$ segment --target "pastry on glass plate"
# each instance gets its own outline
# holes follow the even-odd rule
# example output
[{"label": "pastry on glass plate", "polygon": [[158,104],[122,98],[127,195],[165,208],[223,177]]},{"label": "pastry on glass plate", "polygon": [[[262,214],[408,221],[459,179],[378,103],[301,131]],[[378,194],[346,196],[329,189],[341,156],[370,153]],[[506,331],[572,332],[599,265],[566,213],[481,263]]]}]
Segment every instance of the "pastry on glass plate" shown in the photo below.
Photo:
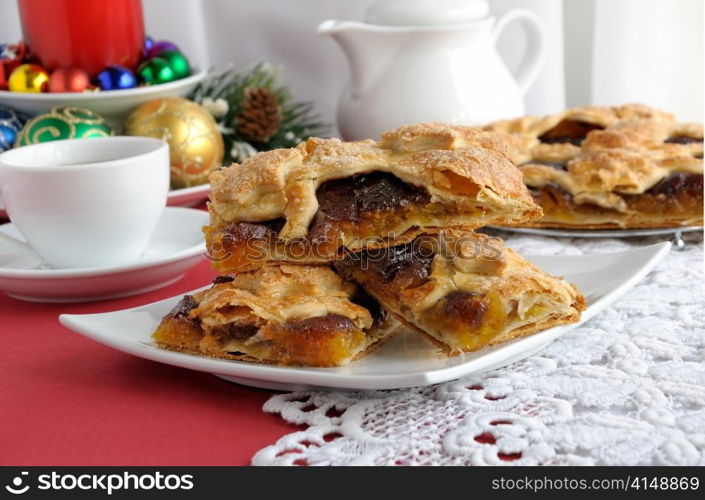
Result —
[{"label": "pastry on glass plate", "polygon": [[345,282],[328,267],[282,265],[263,267],[255,271],[216,277],[211,288],[184,297],[171,312],[164,317],[152,336],[161,348],[203,355],[268,364],[310,366],[339,366],[365,355],[397,331],[400,326],[388,313],[353,283]]},{"label": "pastry on glass plate", "polygon": [[521,173],[508,158],[505,144],[494,134],[470,128],[433,123],[401,127],[383,134],[381,141],[343,142],[337,139],[310,139],[295,148],[275,150],[258,154],[237,165],[214,172],[211,176],[210,224],[204,230],[209,254],[216,269],[222,272],[249,270],[272,261],[307,263],[329,262],[343,248],[355,250],[407,241],[425,227],[479,227],[489,224],[512,224],[540,216],[541,212],[523,182]]},{"label": "pastry on glass plate", "polygon": [[539,269],[502,244],[502,240],[469,231],[443,230],[419,235],[413,241],[397,246],[347,254],[334,264],[341,275],[357,282],[385,308],[407,326],[423,334],[449,355],[472,351],[527,335],[559,325],[578,322],[586,300],[572,284]]},{"label": "pastry on glass plate", "polygon": [[546,117],[526,117],[493,123],[484,128],[501,135],[507,144],[510,155],[524,175],[525,182],[543,211],[543,217],[516,224],[526,227],[595,229],[604,228],[652,228],[703,225],[703,128],[701,124],[679,124],[672,115],[643,105],[632,104],[615,107],[587,107],[571,109]]}]

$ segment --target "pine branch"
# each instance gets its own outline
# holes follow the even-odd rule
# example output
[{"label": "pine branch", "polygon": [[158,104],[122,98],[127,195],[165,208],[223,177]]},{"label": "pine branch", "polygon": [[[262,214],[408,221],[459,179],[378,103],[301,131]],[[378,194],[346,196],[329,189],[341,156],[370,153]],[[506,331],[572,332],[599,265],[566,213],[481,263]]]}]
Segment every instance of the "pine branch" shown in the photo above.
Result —
[{"label": "pine branch", "polygon": [[[238,71],[232,66],[211,72],[190,95],[191,99],[201,104],[207,99],[215,100],[222,99],[227,103],[227,112],[217,120],[221,128],[226,148],[225,161],[233,161],[231,151],[235,144],[248,144],[258,151],[262,151],[286,147],[292,147],[312,136],[325,136],[329,133],[330,125],[322,121],[319,115],[314,112],[314,102],[294,102],[290,88],[280,81],[280,71],[267,63],[261,62],[243,71]],[[252,87],[263,87],[276,96],[281,112],[281,125],[266,143],[246,141],[237,131],[237,117],[241,112],[246,89]],[[239,150],[249,150],[252,148],[242,147]]]}]

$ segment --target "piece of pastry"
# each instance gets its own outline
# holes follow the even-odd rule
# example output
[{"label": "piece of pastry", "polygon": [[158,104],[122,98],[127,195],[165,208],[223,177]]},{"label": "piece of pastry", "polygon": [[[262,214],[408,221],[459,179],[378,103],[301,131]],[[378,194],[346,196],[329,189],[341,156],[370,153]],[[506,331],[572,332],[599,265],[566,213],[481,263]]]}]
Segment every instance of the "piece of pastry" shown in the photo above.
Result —
[{"label": "piece of pastry", "polygon": [[701,124],[684,124],[676,122],[672,115],[643,105],[632,104],[618,107],[587,107],[571,109],[546,117],[527,117],[493,123],[485,128],[501,135],[507,144],[509,154],[522,171],[527,185],[543,210],[543,217],[518,224],[529,227],[587,228],[650,228],[699,225],[703,224],[703,128]]},{"label": "piece of pastry", "polygon": [[373,249],[347,255],[336,262],[336,268],[342,276],[357,282],[403,323],[428,337],[449,356],[504,342],[562,324],[577,322],[585,305],[584,297],[574,286],[560,278],[549,275],[504,246],[501,240],[469,231],[442,230],[432,234],[422,234],[409,243],[383,249]]},{"label": "piece of pastry", "polygon": [[208,250],[216,270],[228,272],[252,269],[271,261],[306,263],[328,262],[343,248],[355,250],[407,241],[425,227],[479,227],[488,224],[509,224],[540,216],[540,211],[523,183],[521,174],[507,157],[505,144],[494,135],[467,127],[451,126],[436,123],[402,127],[383,134],[381,141],[343,142],[337,139],[310,139],[295,148],[260,153],[239,164],[211,174],[210,224],[204,229]]},{"label": "piece of pastry", "polygon": [[255,271],[217,277],[210,289],[185,296],[171,312],[165,316],[152,336],[159,346],[168,349],[237,360],[284,365],[315,366],[336,366],[343,365],[366,354],[396,332],[400,325],[359,287],[338,277],[329,267],[283,266],[265,266]]}]

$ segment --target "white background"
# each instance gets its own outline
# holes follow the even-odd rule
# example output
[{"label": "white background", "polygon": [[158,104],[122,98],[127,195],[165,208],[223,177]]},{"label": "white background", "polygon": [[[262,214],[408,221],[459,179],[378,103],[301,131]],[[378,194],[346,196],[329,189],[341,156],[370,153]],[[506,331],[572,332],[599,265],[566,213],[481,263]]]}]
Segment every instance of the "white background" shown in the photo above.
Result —
[{"label": "white background", "polygon": [[[565,107],[586,104],[615,104],[640,101],[674,112],[683,120],[703,121],[703,0],[489,0],[494,12],[517,7],[529,8],[540,15],[548,30],[548,57],[542,72],[526,98],[527,112],[535,114],[555,112]],[[369,0],[143,0],[146,30],[155,38],[173,40],[200,66],[220,66],[232,62],[240,67],[263,59],[285,67],[285,77],[300,100],[315,100],[318,110],[329,123],[334,121],[336,101],[348,76],[347,64],[338,46],[330,39],[316,37],[315,30],[321,21],[331,18],[361,20]],[[21,37],[15,0],[0,0],[0,42],[17,42]],[[520,58],[523,35],[516,26],[500,42],[500,51],[511,66]]]}]

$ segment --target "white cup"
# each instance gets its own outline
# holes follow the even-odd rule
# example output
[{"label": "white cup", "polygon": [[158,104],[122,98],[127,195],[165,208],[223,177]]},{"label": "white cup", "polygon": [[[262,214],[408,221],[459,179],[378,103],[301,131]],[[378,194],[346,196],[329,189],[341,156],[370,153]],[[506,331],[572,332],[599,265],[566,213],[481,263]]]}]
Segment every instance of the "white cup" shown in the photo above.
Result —
[{"label": "white cup", "polygon": [[32,247],[52,268],[93,267],[122,264],[136,260],[144,250],[165,208],[169,187],[169,146],[159,139],[140,137],[110,137],[101,138],[61,140],[17,148],[0,154],[0,197],[9,217]]}]

